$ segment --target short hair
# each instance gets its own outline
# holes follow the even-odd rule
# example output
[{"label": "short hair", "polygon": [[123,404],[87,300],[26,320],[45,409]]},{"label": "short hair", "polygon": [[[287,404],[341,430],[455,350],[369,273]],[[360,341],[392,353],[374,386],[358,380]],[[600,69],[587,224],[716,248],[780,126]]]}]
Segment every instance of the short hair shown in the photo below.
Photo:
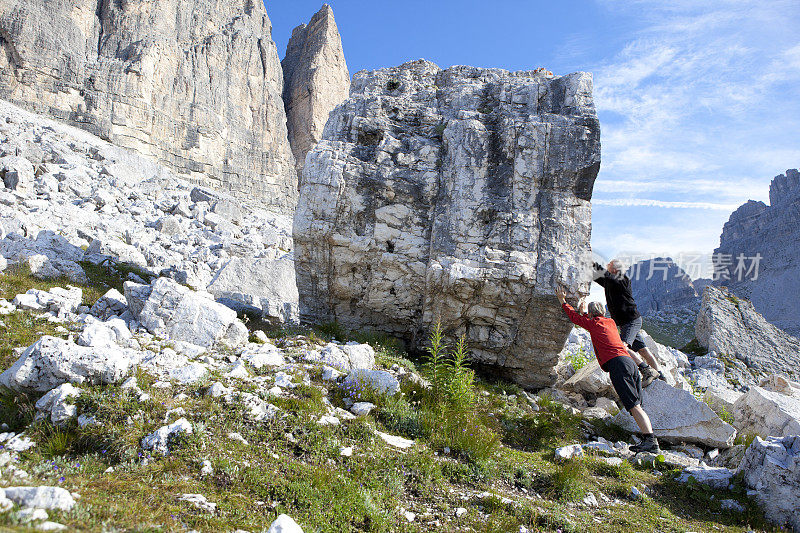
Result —
[{"label": "short hair", "polygon": [[605,316],[605,307],[602,303],[598,302],[592,302],[588,304],[587,312],[590,316],[595,317]]},{"label": "short hair", "polygon": [[610,261],[610,262],[614,268],[620,272],[624,272],[625,271],[625,267],[624,263],[620,260],[618,259],[614,259]]}]

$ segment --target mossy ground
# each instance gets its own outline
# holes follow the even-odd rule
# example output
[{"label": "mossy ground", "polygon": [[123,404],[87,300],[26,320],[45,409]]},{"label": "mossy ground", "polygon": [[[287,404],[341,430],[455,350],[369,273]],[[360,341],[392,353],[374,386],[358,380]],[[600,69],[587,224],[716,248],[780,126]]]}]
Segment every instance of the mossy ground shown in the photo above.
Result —
[{"label": "mossy ground", "polygon": [[[231,531],[238,529],[261,531],[282,512],[291,515],[307,531],[517,531],[521,524],[534,531],[728,531],[771,530],[739,484],[734,491],[714,491],[698,485],[675,483],[672,472],[659,465],[613,467],[593,455],[561,464],[554,460],[553,448],[580,440],[582,420],[552,401],[540,401],[540,411],[534,413],[516,385],[478,378],[474,406],[453,414],[482,429],[465,441],[442,440],[441,429],[451,412],[443,408],[439,419],[431,420],[420,391],[404,384],[403,396],[376,399],[380,405],[371,415],[332,427],[316,423],[326,393],[336,405],[343,397],[334,384],[322,382],[318,369],[308,369],[312,384],[296,387],[275,403],[283,410],[277,418],[259,423],[249,421],[237,405],[226,405],[203,394],[208,383],[169,389],[152,388],[153,378],[139,372],[139,386],[152,397],[144,402],[115,386],[91,387],[77,401],[82,412],[93,412],[100,423],[86,428],[56,428],[44,421],[35,421],[26,431],[38,445],[20,456],[19,466],[32,476],[26,483],[59,485],[82,496],[72,512],[50,512],[50,518],[77,531]],[[12,364],[12,348],[26,346],[45,333],[56,333],[54,327],[25,312],[3,317],[1,371]],[[182,407],[196,431],[173,442],[169,457],[152,456],[140,448],[141,437],[163,425],[168,409]],[[2,417],[20,428],[32,420],[34,400],[7,392],[2,395]],[[400,344],[375,336],[356,336],[376,344],[380,365],[422,366],[407,355]],[[329,330],[271,331],[275,344],[291,345],[296,335],[321,342],[333,336],[350,337],[347,332]],[[0,277],[2,295],[46,286],[19,273]],[[375,429],[418,439],[413,449],[394,450],[374,434]],[[199,493],[218,505],[214,514],[204,513],[177,499],[183,493]],[[484,453],[444,452],[443,441],[467,450],[480,450],[482,438],[494,435],[501,441]],[[13,511],[0,515],[0,530],[27,531]],[[722,511],[720,501],[730,497],[746,507],[744,514]],[[616,438],[625,435],[619,429],[595,423],[599,433]],[[588,507],[581,502],[589,491],[600,500],[600,507]],[[214,474],[200,475],[202,460],[211,460]],[[638,501],[629,496],[634,485],[647,495]],[[417,518],[409,524],[400,509],[416,512]],[[340,456],[342,446],[353,446],[353,457]],[[236,431],[248,441],[246,445],[227,436]],[[460,506],[468,511],[458,519],[453,512]],[[185,392],[189,399],[175,402],[176,393]],[[601,493],[615,502],[606,504]]]}]

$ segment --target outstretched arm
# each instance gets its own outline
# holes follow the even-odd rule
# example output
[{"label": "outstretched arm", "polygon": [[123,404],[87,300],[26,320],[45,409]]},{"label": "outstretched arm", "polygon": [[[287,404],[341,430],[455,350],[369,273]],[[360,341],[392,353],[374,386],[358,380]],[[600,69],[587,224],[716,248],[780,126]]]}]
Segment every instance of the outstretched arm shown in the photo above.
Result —
[{"label": "outstretched arm", "polygon": [[607,279],[606,276],[608,273],[602,265],[596,262],[593,265],[594,272],[593,275],[593,280],[603,287],[605,287]]},{"label": "outstretched arm", "polygon": [[563,288],[559,287],[556,291],[556,295],[560,302],[570,321],[579,326],[588,329],[591,324],[593,324],[592,320],[587,316],[581,315],[575,311],[573,307],[568,304],[565,299],[566,293]]}]

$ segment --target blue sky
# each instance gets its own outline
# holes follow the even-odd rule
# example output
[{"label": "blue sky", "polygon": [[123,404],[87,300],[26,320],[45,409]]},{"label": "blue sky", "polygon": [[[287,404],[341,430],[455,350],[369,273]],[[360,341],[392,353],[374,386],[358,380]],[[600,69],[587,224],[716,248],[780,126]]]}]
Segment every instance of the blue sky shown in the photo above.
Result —
[{"label": "blue sky", "polygon": [[[559,75],[581,70],[594,73],[595,99],[602,127],[603,161],[593,197],[593,248],[601,255],[653,254],[689,257],[694,253],[709,253],[719,244],[719,235],[732,210],[749,199],[768,201],[768,187],[772,177],[800,164],[800,0],[668,0],[575,0],[567,2],[537,1],[425,1],[383,2],[355,0],[331,0],[350,72],[396,65],[408,60],[426,58],[444,67],[461,64],[522,70],[543,66]],[[279,2],[265,1],[279,52],[282,56],[293,27],[306,21],[322,6],[320,2],[295,0]]]}]

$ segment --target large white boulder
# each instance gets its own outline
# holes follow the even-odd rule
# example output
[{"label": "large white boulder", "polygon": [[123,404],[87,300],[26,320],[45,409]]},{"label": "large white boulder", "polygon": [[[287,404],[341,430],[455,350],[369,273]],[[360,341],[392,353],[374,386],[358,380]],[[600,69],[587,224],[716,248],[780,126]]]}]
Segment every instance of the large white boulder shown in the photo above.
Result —
[{"label": "large white boulder", "polygon": [[563,388],[569,391],[590,395],[615,397],[615,393],[608,373],[603,371],[596,359],[593,359],[588,362],[563,384]]},{"label": "large white boulder", "polygon": [[57,314],[74,313],[82,301],[82,289],[70,286],[66,288],[55,287],[48,291],[37,289],[30,289],[24,294],[17,294],[12,303],[21,309],[37,311],[49,311]]},{"label": "large white boulder", "polygon": [[40,486],[38,487],[5,487],[5,496],[12,501],[22,507],[45,509],[56,509],[64,511],[70,511],[76,502],[68,490],[60,487],[46,486]]},{"label": "large white boulder", "polygon": [[769,437],[765,441],[757,436],[745,453],[744,458],[739,467],[738,472],[743,474],[744,483],[755,491],[755,496],[764,508],[766,517],[779,525],[787,525],[796,531],[800,531],[800,436],[794,435],[785,437]]},{"label": "large white boulder", "polygon": [[[679,441],[694,442],[716,447],[726,448],[731,446],[736,435],[734,427],[720,419],[708,405],[698,400],[688,391],[673,387],[660,380],[656,380],[642,392],[642,406],[649,416],[656,436],[667,441]],[[639,427],[627,411],[623,410],[612,420],[628,431],[639,432]]]},{"label": "large white boulder", "polygon": [[139,354],[131,350],[111,347],[83,347],[68,341],[48,336],[44,336],[24,351],[16,362],[0,376],[0,385],[18,391],[34,391],[43,392],[48,391],[64,383],[114,383],[122,380],[138,362]]},{"label": "large white boulder", "polygon": [[380,394],[393,395],[400,391],[400,385],[398,380],[390,372],[382,370],[375,370],[355,369],[349,373],[344,382],[344,387],[350,392],[351,396],[355,395],[359,392],[361,388],[368,388]]},{"label": "large white boulder", "polygon": [[255,308],[266,318],[279,323],[293,323],[299,320],[299,299],[295,276],[294,262],[290,253],[278,258],[255,258],[233,257],[217,272],[207,289],[216,299],[235,309]]},{"label": "large white boulder", "polygon": [[734,423],[742,433],[749,433],[764,436],[779,436],[800,435],[800,399],[777,392],[770,391],[760,387],[754,386],[734,403],[733,408]]},{"label": "large white boulder", "polygon": [[308,360],[322,363],[340,370],[347,371],[354,369],[370,369],[374,368],[375,362],[375,353],[373,348],[367,344],[361,344],[354,342],[350,342],[344,345],[334,343],[330,343],[321,349],[308,352],[305,357]]},{"label": "large white boulder", "polygon": [[137,318],[144,327],[153,334],[175,341],[183,341],[210,348],[219,344],[236,346],[246,343],[248,335],[247,330],[243,323],[238,319],[235,311],[215,301],[208,295],[196,292],[180,285],[172,279],[163,277],[153,282],[149,296]]}]

